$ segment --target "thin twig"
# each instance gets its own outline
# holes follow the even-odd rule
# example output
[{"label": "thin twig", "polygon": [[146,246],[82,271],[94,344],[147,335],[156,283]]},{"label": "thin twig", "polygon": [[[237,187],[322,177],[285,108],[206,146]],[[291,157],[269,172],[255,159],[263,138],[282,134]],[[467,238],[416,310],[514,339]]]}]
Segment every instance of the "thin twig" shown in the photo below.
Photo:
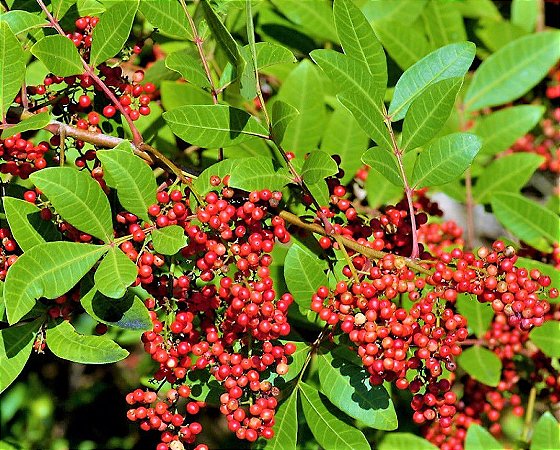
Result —
[{"label": "thin twig", "polygon": [[537,391],[535,386],[532,386],[529,395],[524,424],[521,438],[523,442],[528,442],[529,433],[531,428],[535,404]]}]

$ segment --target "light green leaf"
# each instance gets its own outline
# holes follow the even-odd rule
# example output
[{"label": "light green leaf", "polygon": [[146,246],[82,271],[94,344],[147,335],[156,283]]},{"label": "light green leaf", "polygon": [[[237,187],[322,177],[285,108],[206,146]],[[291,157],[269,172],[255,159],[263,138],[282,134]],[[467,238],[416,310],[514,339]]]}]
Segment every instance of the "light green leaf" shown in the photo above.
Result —
[{"label": "light green leaf", "polygon": [[11,327],[0,330],[0,359],[2,363],[0,366],[0,393],[4,391],[17,377],[23,369],[31,353],[36,334],[41,324],[40,320],[35,321],[21,325]]},{"label": "light green leaf", "polygon": [[511,5],[511,22],[520,27],[528,33],[533,32],[535,28],[539,11],[539,0],[512,0]]},{"label": "light green leaf", "polygon": [[144,331],[152,329],[152,323],[147,309],[143,302],[129,290],[121,299],[107,298],[94,288],[81,297],[80,302],[87,313],[97,321],[108,325],[131,330],[140,330]]},{"label": "light green leaf", "polygon": [[179,2],[164,0],[142,0],[138,9],[150,23],[157,28],[160,33],[169,37],[185,40],[186,39],[192,39],[192,31],[184,11]]},{"label": "light green leaf", "polygon": [[492,195],[490,201],[494,214],[499,221],[518,238],[527,242],[540,237],[544,237],[552,244],[558,240],[558,231],[560,228],[560,219],[558,215],[547,209],[534,201],[527,198],[519,194],[506,192],[497,192]]},{"label": "light green leaf", "polygon": [[59,19],[63,17],[74,3],[75,3],[75,0],[53,0],[51,1],[52,7],[52,13],[55,18]]},{"label": "light green leaf", "polygon": [[359,420],[368,426],[380,430],[393,430],[397,428],[398,422],[394,407],[387,391],[384,386],[372,386],[365,370],[342,359],[335,357],[330,353],[319,354],[317,362],[321,390],[334,405],[351,417]]},{"label": "light green leaf", "polygon": [[272,107],[272,133],[276,142],[282,142],[286,130],[289,125],[299,114],[298,110],[282,100],[276,100]]},{"label": "light green leaf", "polygon": [[530,446],[530,450],[546,450],[560,448],[560,425],[554,416],[547,410],[538,420],[534,427]]},{"label": "light green leaf", "polygon": [[186,83],[178,83],[174,81],[165,80],[161,82],[160,92],[162,104],[167,111],[174,110],[181,107],[189,105],[212,105],[213,101],[210,93],[205,91],[194,85]]},{"label": "light green leaf", "polygon": [[466,111],[474,111],[485,107],[499,105],[517,99],[526,93],[543,78],[560,57],[560,31],[533,34],[520,38],[503,47],[484,61],[476,71],[465,97]]},{"label": "light green leaf", "polygon": [[86,364],[103,364],[117,362],[127,357],[129,352],[107,337],[103,336],[90,336],[78,334],[74,328],[69,322],[58,319],[48,327],[46,335],[46,340],[48,347],[54,354],[60,358],[79,363]]},{"label": "light green leaf", "polygon": [[302,169],[301,175],[305,182],[313,184],[323,180],[330,176],[335,175],[338,171],[338,167],[336,163],[329,154],[321,151],[313,151],[309,155],[305,160]]},{"label": "light green leaf", "polygon": [[25,70],[26,57],[19,41],[10,28],[7,22],[0,20],[0,78],[2,81],[0,84],[0,121],[4,118],[8,109],[21,88],[25,74]]},{"label": "light green leaf", "polygon": [[290,180],[285,169],[278,170],[274,168],[271,158],[261,157],[252,157],[239,160],[235,167],[232,169],[229,182],[229,186],[247,191],[248,192],[256,190],[269,189],[272,191],[280,191]]},{"label": "light green leaf", "polygon": [[410,433],[398,432],[394,432],[392,433],[386,433],[383,438],[383,439],[379,445],[378,450],[435,450],[438,448],[425,439]]},{"label": "light green leaf", "polygon": [[341,420],[340,415],[327,399],[314,388],[302,381],[298,385],[302,407],[307,423],[317,441],[323,448],[327,448],[333,450],[370,450],[370,446],[362,432]]},{"label": "light green leaf", "polygon": [[487,331],[494,316],[494,312],[489,303],[480,303],[475,297],[465,294],[459,294],[456,303],[457,308],[460,314],[464,316],[467,320],[468,325],[473,331],[478,338],[483,338],[483,337]]},{"label": "light green leaf", "polygon": [[[489,21],[484,23],[483,27],[476,29],[475,34],[482,42],[482,43],[489,51],[493,53],[515,40],[518,39],[527,34],[524,29],[507,21],[491,22]],[[487,58],[490,55],[486,55]]]},{"label": "light green leaf", "polygon": [[428,36],[433,49],[438,48],[452,43],[466,40],[466,33],[463,18],[453,3],[437,1],[429,1],[424,9],[422,13],[422,18]]},{"label": "light green leaf", "polygon": [[481,346],[473,346],[463,351],[461,355],[458,358],[458,363],[471,377],[488,386],[497,386],[501,378],[502,362],[495,353]]},{"label": "light green leaf", "polygon": [[428,86],[411,104],[404,121],[402,135],[401,150],[405,151],[419,147],[431,140],[439,132],[446,122],[453,108],[457,94],[461,86],[463,81],[461,77],[454,77],[437,82]]},{"label": "light green leaf", "polygon": [[375,84],[385,89],[387,82],[387,68],[385,55],[382,47],[369,23],[360,10],[351,0],[335,0],[333,10],[335,26],[343,49],[345,54],[363,63],[368,69],[370,73],[375,80]]},{"label": "light green leaf", "polygon": [[40,209],[33,204],[26,201],[7,196],[3,198],[3,203],[7,221],[13,236],[22,250],[26,251],[38,244],[43,244],[46,240],[53,241],[60,239],[60,234],[52,222],[41,219],[40,214]]},{"label": "light green leaf", "polygon": [[268,439],[263,442],[264,446],[258,446],[264,450],[296,450],[298,425],[297,416],[297,405],[298,389],[294,389],[290,396],[280,405],[275,415],[275,422],[274,429],[275,433],[272,439]]},{"label": "light green leaf", "polygon": [[153,230],[151,234],[153,246],[156,251],[165,255],[173,255],[186,245],[186,240],[183,228],[177,225],[171,225],[166,227]]},{"label": "light green leaf", "polygon": [[376,171],[370,171],[366,180],[364,188],[367,193],[366,199],[368,204],[372,208],[379,208],[380,206],[399,201],[402,197],[403,193],[403,188],[396,185],[387,180],[385,176]]},{"label": "light green leaf", "polygon": [[242,69],[245,63],[239,51],[238,45],[222,22],[216,14],[208,2],[201,2],[200,4],[204,12],[208,26],[212,32],[212,34],[219,44],[229,62],[235,67],[237,67],[239,73],[241,72],[240,68]]},{"label": "light green leaf", "polygon": [[326,261],[322,260],[307,247],[303,247],[297,244],[293,244],[286,255],[284,263],[284,275],[289,291],[294,297],[295,302],[304,310],[310,309],[311,301],[312,297],[320,286],[328,286],[328,280],[325,271],[328,267]]},{"label": "light green leaf", "polygon": [[411,25],[416,21],[424,8],[427,0],[400,0],[398,1],[388,1],[366,2],[361,8],[368,20],[373,21],[375,25],[380,22],[393,21],[399,21],[406,25]]},{"label": "light green leaf", "polygon": [[188,105],[163,113],[164,118],[174,134],[191,144],[207,148],[218,147],[224,147],[238,144],[256,136],[267,136],[269,131],[254,117],[240,109],[225,105]]},{"label": "light green leaf", "polygon": [[388,111],[392,121],[398,121],[404,117],[413,100],[429,85],[441,80],[456,77],[463,77],[469,68],[475,56],[475,45],[470,42],[462,42],[448,45],[433,52],[423,58],[408,69],[405,72],[397,82],[391,103]]},{"label": "light green leaf", "polygon": [[476,135],[468,133],[455,133],[441,137],[430,143],[419,155],[412,174],[412,184],[416,187],[421,187],[439,185],[446,183],[461,175],[469,166],[480,149],[481,145],[481,141]]},{"label": "light green leaf", "polygon": [[84,276],[107,249],[105,246],[99,246],[69,242],[49,242],[32,247],[17,259],[8,272],[4,290],[4,294],[8,319],[10,324],[15,323],[35,306],[35,300],[41,297],[55,298],[66,293]]},{"label": "light green leaf", "polygon": [[81,16],[99,16],[106,11],[106,6],[97,0],[77,0],[77,7],[78,11]]},{"label": "light green leaf", "polygon": [[220,189],[211,185],[210,180],[212,176],[217,176],[221,178],[231,174],[233,167],[240,161],[235,159],[226,159],[214,164],[209,167],[202,172],[193,183],[196,192],[202,196],[204,196],[210,191]]},{"label": "light green leaf", "polygon": [[0,138],[5,139],[9,137],[13,136],[18,133],[22,133],[26,131],[33,130],[38,130],[46,126],[50,121],[50,112],[44,112],[42,113],[36,114],[18,123],[11,127],[2,130],[0,134]]},{"label": "light green leaf", "polygon": [[497,159],[487,166],[478,178],[473,191],[473,198],[478,203],[486,204],[490,202],[491,197],[493,193],[501,191],[513,193],[518,192],[529,180],[538,167],[545,161],[544,157],[531,153],[515,153]]},{"label": "light green leaf", "polygon": [[125,293],[127,288],[136,280],[137,274],[137,269],[136,264],[127,257],[124,252],[117,247],[111,247],[104,257],[97,269],[94,276],[95,281],[95,285],[102,294],[113,299],[120,299]]},{"label": "light green leaf", "polygon": [[560,321],[548,320],[542,326],[534,328],[530,333],[530,337],[533,343],[548,356],[557,358],[560,357]]},{"label": "light green leaf", "polygon": [[486,429],[481,426],[477,424],[473,424],[469,426],[465,442],[465,450],[499,450],[504,448]]},{"label": "light green leaf", "polygon": [[14,34],[17,34],[29,31],[34,29],[48,26],[49,24],[45,19],[36,14],[21,10],[10,10],[12,11],[5,12],[0,15],[0,22],[6,22]]},{"label": "light green leaf", "polygon": [[75,227],[80,230],[107,242],[113,240],[113,230],[110,206],[107,198],[100,186],[87,172],[83,172],[67,167],[52,167],[33,173],[30,177],[31,181],[48,197],[57,212],[66,220]]},{"label": "light green leaf", "polygon": [[249,44],[248,45],[248,57],[243,55],[243,59],[248,63],[245,64],[240,76],[240,93],[243,98],[250,101],[254,99],[257,95],[257,79],[258,75],[257,68],[257,59],[255,41],[255,36],[251,0],[246,0],[245,4],[246,32]]},{"label": "light green leaf", "polygon": [[370,167],[396,186],[403,187],[404,185],[401,174],[399,170],[398,161],[392,152],[376,147],[372,147],[365,152],[362,156],[362,162]]},{"label": "light green leaf", "polygon": [[129,36],[138,6],[138,0],[128,0],[114,3],[101,17],[92,34],[92,41],[90,57],[90,65],[94,67],[103,62],[111,58],[121,51]]},{"label": "light green leaf", "polygon": [[188,82],[202,88],[207,88],[210,86],[209,81],[200,62],[200,58],[195,57],[188,50],[180,50],[182,51],[175,52],[168,55],[165,61],[166,67],[179,73]]},{"label": "light green leaf", "polygon": [[[297,61],[292,52],[287,48],[280,45],[269,42],[256,42],[255,46],[257,70],[259,70],[279,64],[284,64],[293,63]],[[240,50],[243,57],[247,60],[250,58],[250,46],[245,44]]]},{"label": "light green leaf", "polygon": [[455,4],[456,7],[464,17],[471,18],[488,18],[497,21],[504,20],[497,7],[492,0],[464,0]]},{"label": "light green leaf", "polygon": [[136,215],[146,221],[151,221],[147,211],[150,205],[156,203],[156,196],[157,186],[155,177],[149,166],[137,156],[132,153],[131,145],[127,140],[111,150],[105,150],[97,151],[96,155],[103,165],[103,169],[108,175],[107,181],[109,186],[116,189],[120,204],[128,211]]},{"label": "light green leaf", "polygon": [[545,110],[543,106],[527,105],[518,105],[511,107],[505,108],[482,117],[477,122],[475,132],[483,141],[483,146],[480,153],[483,154],[494,155],[510,147],[516,140],[524,135],[537,125]]},{"label": "light green leaf", "polygon": [[58,35],[47,36],[37,42],[31,49],[31,53],[38,59],[43,62],[49,71],[56,75],[63,77],[80,74],[84,71],[84,69],[77,49],[71,40],[64,36]]}]

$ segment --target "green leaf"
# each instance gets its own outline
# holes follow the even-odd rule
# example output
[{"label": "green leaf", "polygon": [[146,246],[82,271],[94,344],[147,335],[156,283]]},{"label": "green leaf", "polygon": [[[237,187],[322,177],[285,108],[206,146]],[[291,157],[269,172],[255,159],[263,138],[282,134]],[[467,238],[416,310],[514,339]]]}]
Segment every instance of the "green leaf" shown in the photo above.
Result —
[{"label": "green leaf", "polygon": [[187,81],[199,87],[204,88],[211,87],[208,79],[201,64],[200,59],[194,56],[187,50],[180,50],[182,51],[175,52],[168,55],[165,61],[165,65],[170,69],[179,73]]},{"label": "green leaf", "polygon": [[104,257],[97,269],[94,277],[95,281],[95,285],[100,292],[105,296],[117,299],[121,298],[125,293],[127,288],[136,280],[137,274],[137,269],[136,264],[127,257],[124,252],[117,247],[111,247]]},{"label": "green leaf", "polygon": [[477,135],[483,139],[483,146],[481,150],[481,154],[494,155],[510,147],[519,138],[523,136],[538,124],[545,110],[543,106],[527,105],[519,105],[511,107],[505,108],[482,117],[478,120],[475,131]]},{"label": "green leaf", "polygon": [[53,241],[60,238],[60,234],[52,222],[41,219],[40,214],[40,209],[33,204],[26,201],[7,196],[3,198],[3,203],[6,216],[11,231],[20,248],[25,252],[36,245],[44,243],[46,240]]},{"label": "green leaf", "polygon": [[66,293],[86,274],[106,250],[107,247],[69,242],[49,242],[32,247],[18,258],[16,262],[11,266],[6,278],[4,294],[8,319],[10,324],[15,323],[35,306],[35,300],[41,297],[55,298]]},{"label": "green leaf", "polygon": [[486,348],[479,346],[473,346],[463,351],[461,355],[458,358],[458,363],[471,377],[488,386],[497,386],[501,378],[502,362],[496,354]]},{"label": "green leaf", "polygon": [[333,10],[335,26],[343,49],[345,54],[363,63],[368,69],[370,73],[375,80],[375,85],[378,85],[385,89],[387,82],[387,68],[385,55],[382,47],[369,23],[358,7],[354,4],[352,0],[335,0]]},{"label": "green leaf", "polygon": [[138,6],[138,0],[128,0],[114,3],[101,17],[92,34],[92,41],[89,65],[94,67],[111,58],[121,51],[129,36]]},{"label": "green leaf", "polygon": [[166,80],[161,83],[160,91],[162,104],[166,110],[170,111],[188,105],[213,105],[211,94],[191,84],[183,83],[179,83],[172,81]]},{"label": "green leaf", "polygon": [[147,211],[150,205],[156,203],[156,194],[157,188],[155,176],[148,165],[131,151],[131,145],[127,140],[113,149],[97,151],[96,154],[103,166],[104,172],[108,174],[107,182],[109,186],[116,189],[119,201],[126,210],[136,215],[146,221],[151,221]]},{"label": "green leaf", "polygon": [[403,190],[402,186],[397,186],[389,181],[386,177],[379,172],[375,171],[370,171],[366,180],[364,188],[367,193],[366,199],[368,204],[371,208],[378,208],[383,205],[390,203],[399,201],[402,198]]},{"label": "green leaf", "polygon": [[325,179],[330,176],[334,175],[338,172],[338,168],[337,164],[330,155],[322,151],[313,151],[309,155],[305,160],[302,169],[301,175],[305,182],[313,184]]},{"label": "green leaf", "polygon": [[[269,42],[257,42],[255,45],[257,71],[274,65],[293,63],[297,61],[294,55],[289,49],[277,44]],[[240,48],[241,53],[246,61],[250,58],[250,45],[246,45]]]},{"label": "green leaf", "polygon": [[444,184],[461,175],[469,166],[478,152],[481,146],[481,141],[476,135],[468,133],[455,133],[441,137],[430,143],[419,155],[412,174],[412,183],[416,188]]},{"label": "green leaf", "polygon": [[396,186],[403,187],[404,185],[402,177],[399,168],[397,159],[392,152],[376,147],[372,147],[365,152],[362,156],[362,162],[370,167]]},{"label": "green leaf", "polygon": [[475,45],[470,42],[462,42],[448,45],[438,49],[423,58],[405,71],[405,72],[397,82],[391,103],[388,111],[392,121],[398,121],[404,117],[413,100],[429,85],[441,80],[456,77],[463,77],[469,68],[475,56]]},{"label": "green leaf", "polygon": [[265,440],[264,444],[261,448],[264,450],[296,450],[298,425],[297,414],[297,405],[298,389],[294,389],[290,396],[280,405],[275,415],[275,422],[274,429],[275,433],[272,439]]},{"label": "green leaf", "polygon": [[25,54],[19,41],[10,28],[7,22],[0,20],[0,78],[2,81],[0,84],[0,121],[4,119],[7,111],[21,88],[25,74],[26,66],[25,67],[26,59]]},{"label": "green leaf", "polygon": [[220,189],[211,185],[210,180],[212,176],[217,176],[221,178],[225,177],[226,175],[230,175],[233,168],[239,161],[235,159],[226,159],[214,164],[209,167],[202,172],[193,183],[196,192],[202,196],[205,196],[208,192]]},{"label": "green leaf", "polygon": [[294,297],[295,302],[304,310],[310,309],[312,297],[320,286],[328,286],[328,280],[325,271],[328,267],[326,261],[319,259],[317,255],[307,248],[294,243],[287,252],[284,263],[284,275],[289,291]]},{"label": "green leaf", "polygon": [[421,14],[425,28],[431,44],[434,49],[456,42],[466,40],[466,32],[462,16],[452,3],[448,2],[435,1],[429,1]]},{"label": "green leaf", "polygon": [[253,100],[257,95],[257,79],[258,75],[257,68],[257,60],[253,19],[251,0],[246,0],[245,2],[246,32],[249,44],[248,45],[248,57],[244,56],[241,58],[248,62],[244,67],[240,77],[240,92],[242,97],[246,100]]},{"label": "green leaf", "polygon": [[511,22],[520,27],[528,33],[533,32],[535,28],[539,11],[539,4],[538,0],[512,0],[511,7]]},{"label": "green leaf", "polygon": [[49,71],[58,76],[65,77],[73,75],[81,74],[84,70],[79,54],[77,49],[71,40],[64,36],[58,35],[54,35],[45,37],[36,43],[31,49],[31,53],[45,65]]},{"label": "green leaf", "polygon": [[552,244],[558,240],[558,231],[560,228],[560,219],[558,215],[537,203],[519,194],[506,192],[497,192],[492,195],[490,201],[493,212],[500,223],[513,233],[516,237],[527,242],[540,237],[544,237]]},{"label": "green leaf", "polygon": [[255,136],[267,136],[269,131],[254,117],[240,109],[225,105],[190,105],[174,109],[162,114],[165,120],[175,135],[191,144],[207,148],[232,146],[248,140]]},{"label": "green leaf", "polygon": [[529,180],[538,167],[545,161],[544,157],[531,153],[514,153],[497,159],[487,166],[477,180],[473,193],[474,200],[478,203],[486,204],[490,202],[491,197],[493,193],[501,191],[513,193],[518,192]]},{"label": "green leaf", "polygon": [[401,69],[405,70],[407,69],[429,53],[431,49],[429,44],[423,32],[416,29],[399,21],[384,21],[374,24],[375,31],[380,40],[388,53]]},{"label": "green leaf", "polygon": [[560,357],[560,322],[558,321],[550,320],[545,322],[542,326],[534,328],[530,333],[530,337],[533,343],[548,356],[557,358]]},{"label": "green leaf", "polygon": [[87,172],[83,172],[67,167],[52,167],[33,173],[30,177],[31,181],[48,197],[57,212],[66,220],[76,228],[106,242],[113,241],[113,230],[110,206],[107,198],[101,187]]},{"label": "green leaf", "polygon": [[91,336],[78,334],[74,328],[69,322],[58,319],[47,328],[46,339],[48,347],[54,354],[60,358],[79,363],[86,364],[103,364],[117,362],[127,357],[129,352],[110,339],[104,336]]},{"label": "green leaf", "polygon": [[413,24],[418,18],[425,6],[427,0],[398,0],[400,1],[395,1],[366,2],[361,8],[369,22],[373,21],[375,25],[379,22],[392,21],[399,21],[407,25]]},{"label": "green leaf", "polygon": [[465,442],[465,450],[496,450],[503,449],[503,447],[486,429],[481,426],[477,424],[471,424],[468,429]]},{"label": "green leaf", "polygon": [[[475,31],[476,36],[480,39],[486,48],[493,53],[515,40],[518,39],[527,34],[522,28],[507,21],[491,22],[484,22],[484,26]],[[490,55],[486,55],[487,58]]]},{"label": "green leaf", "polygon": [[494,316],[494,312],[489,303],[480,303],[475,297],[465,294],[459,294],[456,303],[457,308],[460,314],[464,316],[467,320],[468,325],[473,331],[478,338],[483,338],[483,337],[487,331]]},{"label": "green leaf", "polygon": [[9,137],[13,136],[18,133],[22,133],[26,131],[33,130],[37,130],[41,129],[47,125],[50,121],[50,112],[44,112],[42,113],[36,114],[18,123],[11,127],[5,129],[1,131],[0,138],[5,139]]},{"label": "green leaf", "polygon": [[354,450],[371,449],[365,437],[361,431],[344,422],[339,418],[340,414],[329,403],[326,398],[315,389],[306,383],[302,382],[298,384],[303,411],[308,425],[317,441],[322,447],[334,450]]},{"label": "green leaf", "polygon": [[560,59],[560,31],[533,34],[520,38],[503,47],[484,61],[476,71],[465,97],[466,111],[474,111],[485,107],[499,105],[517,99],[526,93],[532,88],[546,75],[548,71]]},{"label": "green leaf", "polygon": [[164,0],[142,0],[138,9],[150,23],[157,28],[159,32],[169,37],[185,40],[192,39],[192,32],[187,18],[184,11],[179,2]]},{"label": "green leaf", "polygon": [[230,175],[229,186],[247,191],[248,192],[256,190],[269,189],[272,191],[280,191],[290,180],[285,169],[275,169],[270,158],[262,157],[251,157],[240,160],[232,170]]},{"label": "green leaf", "polygon": [[387,391],[384,386],[372,386],[365,370],[329,353],[319,354],[317,362],[321,390],[334,405],[351,417],[359,420],[368,426],[380,430],[393,430],[397,428],[398,422],[394,407]]},{"label": "green leaf", "polygon": [[152,329],[152,323],[147,309],[143,302],[129,290],[121,299],[107,298],[94,288],[81,297],[80,301],[82,306],[89,315],[99,322],[104,323],[108,325],[131,330],[140,330],[144,331]]},{"label": "green leaf", "polygon": [[435,450],[438,448],[425,439],[410,433],[398,432],[394,432],[392,433],[386,433],[383,438],[377,450]]},{"label": "green leaf", "polygon": [[0,22],[6,22],[14,34],[23,33],[34,29],[48,26],[49,24],[45,19],[37,15],[23,10],[13,10],[11,11],[5,12],[0,15]]},{"label": "green leaf", "polygon": [[244,67],[244,60],[240,53],[238,45],[222,22],[218,17],[208,2],[200,2],[208,25],[214,37],[217,41],[224,52],[227,59],[233,66],[238,68],[238,72],[241,72],[240,68]]},{"label": "green leaf", "polygon": [[272,133],[276,142],[282,142],[286,130],[289,125],[299,114],[298,110],[282,100],[276,100],[272,107]]},{"label": "green leaf", "polygon": [[21,325],[14,326],[0,330],[0,359],[2,363],[0,366],[0,393],[4,391],[17,377],[23,369],[31,353],[36,333],[42,323],[38,320]]},{"label": "green leaf", "polygon": [[401,150],[405,151],[419,147],[431,140],[441,129],[449,117],[454,105],[457,94],[462,84],[462,77],[455,77],[442,80],[430,85],[421,93],[419,94],[411,104],[404,121],[402,135]]},{"label": "green leaf", "polygon": [[547,410],[538,420],[534,427],[530,446],[530,450],[544,450],[560,448],[560,425],[553,415]]},{"label": "green leaf", "polygon": [[52,7],[52,13],[55,18],[59,19],[63,17],[74,3],[75,3],[75,0],[53,0],[51,1]]},{"label": "green leaf", "polygon": [[178,252],[181,248],[185,246],[186,242],[183,228],[177,225],[171,225],[166,227],[153,230],[151,234],[152,242],[155,250],[159,253],[166,255],[173,255]]}]

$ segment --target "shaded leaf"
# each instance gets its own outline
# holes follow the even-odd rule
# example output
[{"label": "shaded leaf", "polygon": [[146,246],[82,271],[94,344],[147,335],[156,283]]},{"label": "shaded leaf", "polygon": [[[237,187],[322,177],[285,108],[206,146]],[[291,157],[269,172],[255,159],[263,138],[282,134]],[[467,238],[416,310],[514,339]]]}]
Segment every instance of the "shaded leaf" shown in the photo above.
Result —
[{"label": "shaded leaf", "polygon": [[431,44],[433,48],[438,48],[452,43],[466,40],[466,33],[463,18],[453,3],[437,1],[429,1],[422,12],[422,17],[425,28]]},{"label": "shaded leaf", "polygon": [[553,357],[560,357],[560,321],[548,320],[542,326],[534,328],[530,333],[530,337],[533,343],[548,356]]},{"label": "shaded leaf", "polygon": [[139,10],[151,24],[159,30],[163,34],[172,38],[185,39],[192,39],[192,32],[188,20],[179,2],[164,0],[141,0]]},{"label": "shaded leaf", "polygon": [[386,177],[377,171],[370,171],[364,187],[367,193],[366,199],[368,204],[371,208],[378,208],[389,203],[398,201],[402,198],[403,192],[402,185],[401,187],[397,186],[386,179]]},{"label": "shaded leaf", "polygon": [[13,136],[18,133],[22,133],[26,131],[33,130],[38,130],[46,126],[50,121],[50,112],[44,112],[42,113],[34,114],[33,116],[23,120],[11,127],[2,130],[0,134],[0,138],[5,139],[9,137]]},{"label": "shaded leaf", "polygon": [[402,188],[404,185],[401,174],[399,170],[398,161],[392,152],[376,147],[372,147],[365,152],[362,156],[362,162],[367,165],[380,174],[393,184]]},{"label": "shaded leaf", "polygon": [[241,55],[237,44],[227,29],[216,14],[208,2],[201,2],[200,4],[203,10],[208,25],[213,35],[223,50],[229,62],[241,72],[240,68],[244,67],[244,61]]},{"label": "shaded leaf", "polygon": [[104,295],[116,299],[121,298],[125,293],[127,288],[136,280],[137,274],[137,267],[135,263],[129,259],[121,249],[117,247],[111,247],[104,257],[97,269],[94,277],[95,281],[95,285],[100,292]]},{"label": "shaded leaf", "polygon": [[302,168],[301,175],[305,182],[313,184],[325,179],[330,176],[335,175],[338,171],[338,167],[336,163],[329,154],[321,151],[313,151],[309,155],[305,160]]},{"label": "shaded leaf", "polygon": [[477,424],[472,424],[468,429],[465,442],[465,450],[498,450],[504,448],[486,429],[481,426]]},{"label": "shaded leaf", "polygon": [[461,355],[458,358],[458,363],[471,377],[488,386],[497,386],[501,378],[502,362],[495,353],[481,346],[473,346],[463,351]]},{"label": "shaded leaf", "polygon": [[272,107],[272,133],[276,142],[282,142],[286,130],[289,125],[299,114],[298,110],[282,100],[276,100]]},{"label": "shaded leaf", "polygon": [[472,329],[474,333],[477,337],[482,338],[488,329],[494,316],[494,311],[489,303],[480,303],[475,297],[465,294],[459,294],[456,303],[457,308],[460,314],[464,316],[467,319],[468,327]]},{"label": "shaded leaf", "polygon": [[166,227],[153,230],[151,234],[152,242],[155,250],[159,253],[166,255],[173,255],[186,245],[186,240],[183,228],[177,225],[171,225]]},{"label": "shaded leaf", "polygon": [[199,87],[204,88],[211,87],[208,79],[201,64],[200,59],[194,56],[188,50],[180,50],[182,51],[175,52],[168,55],[165,61],[166,67],[179,73],[187,81]]},{"label": "shaded leaf", "polygon": [[530,450],[544,450],[560,448],[560,425],[553,415],[547,410],[538,420],[534,427],[530,446]]},{"label": "shaded leaf", "polygon": [[2,81],[0,84],[0,120],[3,121],[7,111],[21,88],[25,73],[25,67],[26,59],[25,54],[17,38],[9,27],[8,23],[4,21],[0,21],[0,78]]},{"label": "shaded leaf", "polygon": [[248,192],[256,190],[268,189],[272,191],[280,191],[290,180],[285,169],[275,169],[270,158],[260,157],[253,157],[240,160],[232,170],[230,175],[229,186],[235,188],[242,189]]}]

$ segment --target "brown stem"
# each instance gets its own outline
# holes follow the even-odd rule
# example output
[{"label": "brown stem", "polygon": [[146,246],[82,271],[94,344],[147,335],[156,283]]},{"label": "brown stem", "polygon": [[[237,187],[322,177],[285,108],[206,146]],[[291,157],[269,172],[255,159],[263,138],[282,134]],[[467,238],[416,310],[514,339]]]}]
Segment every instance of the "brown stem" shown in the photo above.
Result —
[{"label": "brown stem", "polygon": [[536,20],[536,24],[535,31],[537,32],[541,32],[545,30],[545,1],[543,0],[537,0],[537,5],[538,11]]}]

